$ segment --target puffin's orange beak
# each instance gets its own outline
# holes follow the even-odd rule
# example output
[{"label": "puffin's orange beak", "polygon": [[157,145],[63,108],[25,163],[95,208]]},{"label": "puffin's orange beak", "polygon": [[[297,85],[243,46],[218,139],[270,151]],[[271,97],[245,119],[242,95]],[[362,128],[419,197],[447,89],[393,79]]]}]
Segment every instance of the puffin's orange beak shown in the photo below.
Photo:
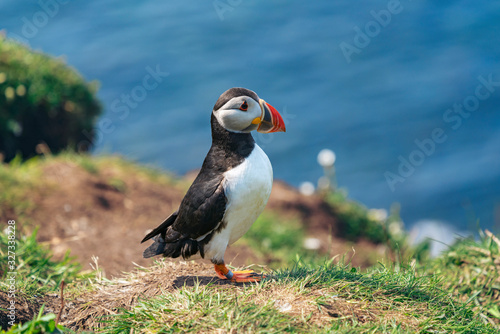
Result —
[{"label": "puffin's orange beak", "polygon": [[258,100],[262,110],[260,122],[257,131],[263,133],[282,132],[286,132],[285,124],[281,116],[275,108],[266,102],[262,99]]}]

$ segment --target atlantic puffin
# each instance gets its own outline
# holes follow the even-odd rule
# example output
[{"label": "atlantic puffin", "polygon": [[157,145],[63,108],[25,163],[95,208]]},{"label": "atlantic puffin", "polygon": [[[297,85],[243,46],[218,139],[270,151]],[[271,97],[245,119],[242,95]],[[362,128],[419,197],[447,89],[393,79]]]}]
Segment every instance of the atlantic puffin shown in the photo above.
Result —
[{"label": "atlantic puffin", "polygon": [[178,209],[167,218],[157,227],[145,236],[141,243],[153,238],[154,243],[144,251],[143,256],[147,258],[161,254],[165,257],[189,259],[199,257],[209,259],[214,265],[217,276],[221,279],[226,279],[236,282],[257,282],[261,277],[251,270],[233,272],[226,267],[224,260],[225,249],[245,234],[264,209],[270,196],[273,180],[272,166],[269,159],[262,149],[256,144],[251,134],[253,130],[263,133],[286,132],[284,121],[276,109],[262,99],[253,91],[243,88],[231,88],[220,96],[214,106],[211,117],[212,144],[199,173],[187,192]]}]

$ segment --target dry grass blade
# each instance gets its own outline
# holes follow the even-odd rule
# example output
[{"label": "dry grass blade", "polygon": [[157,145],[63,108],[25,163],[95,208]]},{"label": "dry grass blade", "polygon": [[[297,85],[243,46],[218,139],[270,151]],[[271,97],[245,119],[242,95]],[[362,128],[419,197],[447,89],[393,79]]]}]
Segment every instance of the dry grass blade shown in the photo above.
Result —
[{"label": "dry grass blade", "polygon": [[65,280],[61,281],[60,288],[61,292],[60,293],[61,302],[60,309],[57,315],[55,322],[56,328],[59,322],[65,305],[64,302],[64,292]]},{"label": "dry grass blade", "polygon": [[499,239],[493,234],[488,230],[486,228],[485,233],[488,237],[489,237],[496,243],[500,250],[500,239]]},{"label": "dry grass blade", "polygon": [[482,248],[477,247],[473,246],[469,246],[471,247],[468,247],[468,249],[473,251],[481,253],[489,257],[491,257],[491,252]]}]

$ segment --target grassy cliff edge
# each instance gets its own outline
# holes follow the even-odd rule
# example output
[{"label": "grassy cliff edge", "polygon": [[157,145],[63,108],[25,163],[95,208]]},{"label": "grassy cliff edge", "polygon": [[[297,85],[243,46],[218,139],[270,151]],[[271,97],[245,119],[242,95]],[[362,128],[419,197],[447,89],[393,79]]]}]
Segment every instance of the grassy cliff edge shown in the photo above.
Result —
[{"label": "grassy cliff edge", "polygon": [[[321,248],[315,251],[304,249],[304,236],[325,234],[316,225],[327,217],[306,221],[298,210],[295,216],[286,216],[280,208],[293,211],[293,203],[277,198],[245,239],[233,248],[234,265],[240,266],[252,263],[266,263],[264,280],[258,284],[233,284],[215,279],[210,265],[191,261],[163,260],[118,268],[113,278],[103,272],[98,259],[91,260],[85,250],[99,247],[105,239],[112,245],[114,238],[120,239],[117,248],[107,245],[106,263],[125,263],[143,250],[135,240],[142,237],[145,226],[153,225],[178,204],[178,200],[189,186],[189,181],[136,165],[120,158],[80,156],[68,153],[56,157],[40,158],[0,166],[0,185],[5,191],[0,192],[0,220],[15,219],[17,223],[16,298],[18,317],[24,324],[10,328],[11,333],[37,333],[55,331],[55,315],[61,310],[60,283],[66,281],[65,304],[59,325],[73,331],[128,332],[235,332],[360,333],[376,332],[397,333],[497,333],[500,322],[499,298],[500,286],[500,241],[487,230],[480,241],[462,240],[436,259],[413,259],[409,255],[392,262],[391,251],[377,253],[383,243],[368,249],[380,262],[363,269],[353,263],[352,253],[341,259],[343,253],[324,241]],[[3,279],[0,288],[0,325],[8,330],[9,285]],[[6,278],[8,237],[6,230],[0,234],[1,275]],[[86,270],[82,271],[80,264],[65,251],[72,249]],[[345,249],[363,244],[337,240],[331,244],[345,242]],[[301,205],[319,206],[308,198]],[[85,261],[94,262],[92,271]]]}]

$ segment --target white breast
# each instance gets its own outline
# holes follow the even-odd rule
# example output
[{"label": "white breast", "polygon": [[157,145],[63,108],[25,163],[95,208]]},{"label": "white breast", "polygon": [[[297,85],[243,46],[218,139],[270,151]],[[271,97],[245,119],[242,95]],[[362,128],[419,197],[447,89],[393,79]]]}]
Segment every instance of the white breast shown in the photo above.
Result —
[{"label": "white breast", "polygon": [[259,146],[256,144],[251,154],[246,158],[242,164],[226,172],[224,175],[223,187],[228,200],[225,214],[223,218],[223,223],[225,226],[219,233],[215,234],[205,249],[208,258],[222,260],[227,246],[233,243],[246,233],[251,226],[264,209],[270,196],[273,180],[273,173],[271,164],[267,156]]}]

